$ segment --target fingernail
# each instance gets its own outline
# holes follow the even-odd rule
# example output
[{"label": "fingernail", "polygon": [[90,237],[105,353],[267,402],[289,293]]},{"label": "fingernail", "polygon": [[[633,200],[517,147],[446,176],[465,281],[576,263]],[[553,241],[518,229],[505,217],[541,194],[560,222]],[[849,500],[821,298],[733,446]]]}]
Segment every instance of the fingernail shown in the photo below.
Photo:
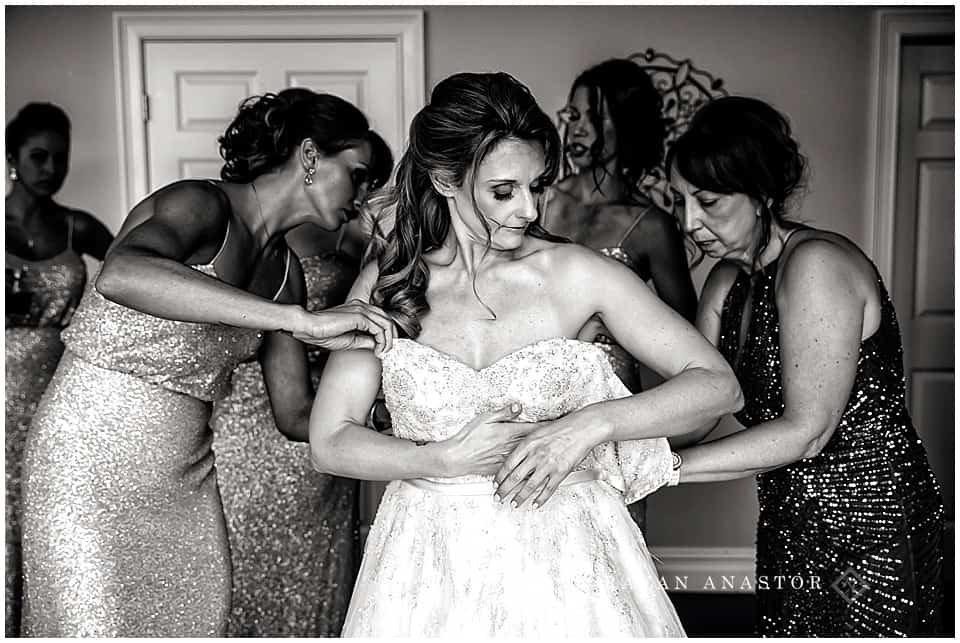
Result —
[{"label": "fingernail", "polygon": [[536,509],[539,508],[540,505],[536,502],[533,502],[532,504],[532,508]]},{"label": "fingernail", "polygon": [[512,508],[515,509],[518,507],[518,503],[515,500],[510,503]]},{"label": "fingernail", "polygon": [[495,494],[494,497],[495,502],[501,502],[501,498],[499,494]]}]

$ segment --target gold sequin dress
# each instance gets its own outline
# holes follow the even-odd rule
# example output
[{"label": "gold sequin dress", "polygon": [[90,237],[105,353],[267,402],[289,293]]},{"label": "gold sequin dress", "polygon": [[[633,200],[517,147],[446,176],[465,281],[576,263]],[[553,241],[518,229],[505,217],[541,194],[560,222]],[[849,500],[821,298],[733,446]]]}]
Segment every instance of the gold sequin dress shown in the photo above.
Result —
[{"label": "gold sequin dress", "polygon": [[[613,337],[601,333],[592,340],[603,350],[617,375],[628,389],[634,394],[642,391],[641,369],[640,365],[629,352],[619,345]],[[623,248],[618,246],[598,249],[600,253],[624,264],[643,278],[635,261]]]},{"label": "gold sequin dress", "polygon": [[[642,391],[642,368],[639,362],[611,336],[601,333],[592,340],[606,355],[615,373],[629,390],[635,394]],[[649,270],[645,270],[622,246],[650,208],[641,211],[615,246],[599,248],[600,253],[625,265],[645,281],[649,279]],[[628,506],[629,512],[640,529],[645,532],[646,522],[646,500],[642,499]]]},{"label": "gold sequin dress", "polygon": [[7,294],[5,316],[5,470],[6,495],[5,516],[5,632],[7,636],[19,636],[22,599],[21,540],[21,469],[24,445],[29,427],[38,403],[56,368],[63,351],[60,335],[62,328],[67,325],[83,290],[86,279],[86,268],[83,260],[72,248],[72,218],[67,249],[55,256],[41,260],[27,260],[6,252],[6,268],[13,277],[12,288]]},{"label": "gold sequin dress", "polygon": [[[212,400],[220,396],[234,366],[254,353],[260,341],[257,331],[162,319],[107,301],[89,284],[69,329],[62,334],[67,350],[41,402],[28,437],[24,462],[24,634],[45,637],[221,636],[226,633],[230,596],[230,561],[223,513],[217,485],[209,421]],[[213,262],[193,268],[216,278]]]},{"label": "gold sequin dress", "polygon": [[[226,517],[233,570],[232,607],[228,633],[237,636],[339,636],[359,564],[358,525],[358,481],[316,473],[310,465],[308,444],[290,442],[276,428],[259,363],[246,362],[234,370],[230,395],[215,404],[212,421],[218,478]],[[307,288],[307,309],[314,311],[342,303],[357,273],[357,262],[336,251],[302,259]],[[325,350],[319,349],[308,350],[314,386],[319,382]]]},{"label": "gold sequin dress", "polygon": [[[756,476],[760,511],[757,534],[757,591],[760,634],[774,636],[897,636],[936,633],[942,602],[943,505],[940,490],[906,407],[900,333],[894,308],[878,275],[882,304],[881,324],[876,332],[861,343],[853,388],[838,426],[819,455]],[[784,413],[776,288],[777,260],[755,277],[749,322],[738,359],[741,321],[751,288],[751,277],[742,271],[729,291],[722,310],[719,350],[735,368],[745,397],[745,408],[735,416],[746,427],[777,419]]]}]

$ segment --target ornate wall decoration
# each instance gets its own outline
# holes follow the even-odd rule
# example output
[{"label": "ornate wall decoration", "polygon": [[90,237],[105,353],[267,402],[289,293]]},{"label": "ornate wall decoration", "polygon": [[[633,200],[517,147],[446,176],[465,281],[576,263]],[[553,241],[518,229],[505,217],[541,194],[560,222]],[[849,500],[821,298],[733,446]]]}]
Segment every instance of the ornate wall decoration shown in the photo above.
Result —
[{"label": "ornate wall decoration", "polygon": [[[663,116],[666,122],[667,131],[666,144],[667,149],[684,132],[694,113],[703,105],[714,98],[728,95],[723,80],[695,66],[690,59],[677,59],[665,53],[649,48],[642,52],[632,54],[627,57],[645,70],[663,97]],[[640,185],[642,191],[668,212],[672,210],[673,205],[665,170],[662,164],[642,178]]]}]

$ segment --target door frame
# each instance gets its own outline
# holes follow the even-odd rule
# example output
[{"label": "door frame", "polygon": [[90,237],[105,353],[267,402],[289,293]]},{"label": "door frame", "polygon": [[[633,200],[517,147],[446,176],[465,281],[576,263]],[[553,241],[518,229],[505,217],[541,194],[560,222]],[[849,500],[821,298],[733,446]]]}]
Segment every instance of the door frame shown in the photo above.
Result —
[{"label": "door frame", "polygon": [[898,149],[899,83],[903,42],[907,38],[919,36],[949,35],[954,33],[954,13],[949,11],[913,9],[877,9],[874,14],[872,25],[873,53],[871,83],[871,110],[867,174],[865,247],[870,249],[874,261],[890,293],[893,298],[894,226],[896,204],[897,154]]},{"label": "door frame", "polygon": [[147,41],[293,39],[315,40],[362,39],[391,42],[399,49],[400,100],[396,108],[402,115],[403,122],[408,123],[425,103],[425,80],[423,11],[419,9],[278,9],[271,10],[223,9],[143,11],[117,11],[113,13],[115,85],[119,126],[121,196],[127,210],[148,193],[146,129],[143,46]]}]

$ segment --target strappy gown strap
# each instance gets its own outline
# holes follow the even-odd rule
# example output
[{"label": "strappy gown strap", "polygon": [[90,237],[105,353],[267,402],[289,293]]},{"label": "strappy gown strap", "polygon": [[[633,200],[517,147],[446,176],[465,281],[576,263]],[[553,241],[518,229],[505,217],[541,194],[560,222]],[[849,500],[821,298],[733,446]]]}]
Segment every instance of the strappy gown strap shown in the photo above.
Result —
[{"label": "strappy gown strap", "polygon": [[231,227],[231,223],[232,217],[227,222],[226,228],[223,240],[217,252],[213,258],[208,263],[208,265],[214,265],[220,257],[227,245],[230,235]]},{"label": "strappy gown strap", "polygon": [[618,247],[622,247],[624,243],[631,235],[636,227],[653,206],[649,205],[641,211],[627,229],[617,244]]},{"label": "strappy gown strap", "polygon": [[71,250],[73,249],[73,242],[75,223],[75,214],[71,212],[67,217],[67,226],[68,230],[67,241],[67,248]]},{"label": "strappy gown strap", "polygon": [[220,194],[225,200],[230,211],[230,215],[228,218],[223,240],[218,250],[213,258],[205,265],[213,266],[223,253],[227,245],[230,235],[232,219],[234,215],[232,205],[223,189],[220,186],[218,182],[212,179],[205,180],[211,185],[217,189]]},{"label": "strappy gown strap", "polygon": [[292,252],[288,246],[285,261],[284,273],[282,281],[280,285],[272,299],[273,301],[277,300],[283,291],[289,279],[289,272],[291,261]]}]

